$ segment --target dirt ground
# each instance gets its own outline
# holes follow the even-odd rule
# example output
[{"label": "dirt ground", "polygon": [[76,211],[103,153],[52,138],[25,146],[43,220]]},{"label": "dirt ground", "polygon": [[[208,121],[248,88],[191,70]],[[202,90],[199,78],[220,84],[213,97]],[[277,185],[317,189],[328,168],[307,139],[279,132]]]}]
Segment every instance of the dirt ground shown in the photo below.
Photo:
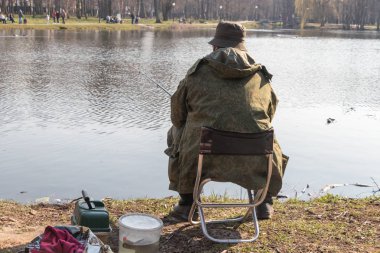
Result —
[{"label": "dirt ground", "polygon": [[[380,197],[374,197],[363,199],[345,199],[330,195],[321,198],[305,202],[296,200],[291,200],[284,202],[275,202],[276,213],[272,220],[260,221],[260,236],[257,242],[252,243],[230,244],[219,244],[211,242],[204,237],[199,226],[191,226],[187,223],[180,223],[164,218],[176,202],[176,198],[131,200],[126,201],[114,200],[105,200],[107,208],[110,213],[113,232],[107,242],[115,252],[118,252],[118,217],[129,212],[140,212],[155,215],[163,219],[164,226],[160,242],[160,252],[273,252],[277,253],[294,252],[350,252],[371,253],[380,252]],[[26,244],[38,235],[42,233],[47,225],[69,225],[74,204],[54,205],[49,204],[25,205],[7,201],[0,201],[0,252],[18,252],[24,248]],[[251,235],[254,230],[251,222],[246,222],[236,230],[223,227],[211,227],[211,234],[218,236],[245,237]],[[209,217],[216,218],[216,216],[224,215],[233,216],[239,212],[216,211],[218,212],[206,212]]]}]

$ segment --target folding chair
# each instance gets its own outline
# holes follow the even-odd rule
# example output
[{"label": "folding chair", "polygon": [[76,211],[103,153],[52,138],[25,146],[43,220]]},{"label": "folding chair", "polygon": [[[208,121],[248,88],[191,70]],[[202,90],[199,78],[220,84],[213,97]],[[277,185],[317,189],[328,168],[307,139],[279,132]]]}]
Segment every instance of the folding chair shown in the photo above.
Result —
[{"label": "folding chair", "polygon": [[[252,242],[258,238],[259,234],[259,227],[255,207],[262,203],[267,193],[272,172],[274,130],[270,130],[258,133],[240,133],[223,131],[214,129],[207,127],[201,127],[201,138],[198,165],[196,180],[193,194],[194,202],[190,212],[188,221],[192,224],[200,224],[204,235],[211,240],[220,243],[229,243]],[[264,187],[253,194],[251,189],[247,189],[249,203],[203,203],[201,199],[202,188],[213,179],[209,178],[201,180],[203,161],[204,155],[251,155],[253,156],[262,155],[267,157],[267,172],[266,183]],[[212,236],[208,233],[206,224],[213,223],[238,222],[244,222],[250,215],[251,211],[255,230],[252,238],[245,239],[241,238],[233,239],[224,238],[218,239]],[[243,217],[221,220],[211,220],[206,222],[204,214],[203,208],[248,208],[247,213]],[[198,210],[200,221],[194,221],[193,217],[196,207]]]}]

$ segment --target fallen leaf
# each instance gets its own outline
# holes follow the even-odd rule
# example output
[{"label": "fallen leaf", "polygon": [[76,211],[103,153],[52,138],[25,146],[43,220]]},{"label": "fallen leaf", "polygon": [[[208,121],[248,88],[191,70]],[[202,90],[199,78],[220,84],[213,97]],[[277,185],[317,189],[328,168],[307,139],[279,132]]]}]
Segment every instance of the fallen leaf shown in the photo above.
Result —
[{"label": "fallen leaf", "polygon": [[0,221],[5,222],[17,222],[17,220],[10,217],[0,217]]}]

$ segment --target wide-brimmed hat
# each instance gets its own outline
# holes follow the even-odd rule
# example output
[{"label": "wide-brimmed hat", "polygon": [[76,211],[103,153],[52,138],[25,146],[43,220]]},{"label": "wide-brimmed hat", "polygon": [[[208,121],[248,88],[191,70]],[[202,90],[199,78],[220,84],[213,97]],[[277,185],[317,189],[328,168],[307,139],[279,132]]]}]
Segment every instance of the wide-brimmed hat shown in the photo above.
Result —
[{"label": "wide-brimmed hat", "polygon": [[245,40],[244,39],[246,35],[245,28],[241,24],[230,22],[220,22],[217,26],[214,38],[208,43],[212,45],[223,48],[227,47],[231,47],[239,49],[245,51],[247,51],[245,44]]}]

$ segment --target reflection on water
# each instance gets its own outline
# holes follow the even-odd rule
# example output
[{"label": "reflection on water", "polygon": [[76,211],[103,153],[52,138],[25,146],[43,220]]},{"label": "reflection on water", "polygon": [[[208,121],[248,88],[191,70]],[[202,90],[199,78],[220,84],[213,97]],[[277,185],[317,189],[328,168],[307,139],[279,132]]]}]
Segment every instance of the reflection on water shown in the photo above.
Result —
[{"label": "reflection on water", "polygon": [[[156,197],[174,194],[167,190],[167,159],[163,153],[166,143],[166,131],[170,125],[170,97],[148,79],[153,78],[172,93],[187,70],[197,59],[209,53],[211,48],[207,43],[213,34],[212,30],[169,32],[137,31],[86,31],[82,32],[60,31],[0,31],[0,50],[4,64],[0,74],[0,198],[12,198],[20,200],[29,200],[42,196],[49,196],[53,198],[75,197],[84,187],[96,197],[112,196],[117,198],[140,197]],[[380,146],[380,87],[379,33],[373,32],[307,31],[303,33],[291,31],[261,31],[249,30],[247,42],[249,50],[257,62],[264,63],[274,75],[273,86],[280,99],[280,104],[274,124],[279,139],[285,151],[291,158],[285,180],[284,192],[290,194],[309,184],[316,191],[328,183],[371,183],[370,176],[380,181],[375,155]],[[337,123],[327,125],[325,120],[330,117],[335,118]],[[240,191],[228,187],[229,192]]]}]

